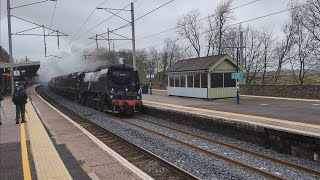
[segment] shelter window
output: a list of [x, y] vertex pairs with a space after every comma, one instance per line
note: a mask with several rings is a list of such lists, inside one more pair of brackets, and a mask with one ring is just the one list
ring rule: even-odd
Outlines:
[[170, 87], [174, 87], [174, 76], [171, 75], [169, 79], [170, 83]]
[[180, 80], [179, 76], [175, 76], [175, 87], [180, 87]]
[[202, 73], [201, 76], [201, 88], [207, 88], [208, 84], [207, 75], [206, 73]]
[[200, 88], [200, 74], [195, 74], [194, 77], [194, 88]]
[[193, 74], [188, 74], [187, 77], [187, 82], [188, 88], [193, 88]]
[[236, 80], [231, 78], [231, 73], [225, 73], [224, 76], [224, 87], [236, 87]]
[[219, 88], [223, 87], [223, 73], [211, 73], [211, 88]]
[[179, 87], [186, 87], [186, 80], [185, 75], [180, 75], [180, 84], [181, 86]]

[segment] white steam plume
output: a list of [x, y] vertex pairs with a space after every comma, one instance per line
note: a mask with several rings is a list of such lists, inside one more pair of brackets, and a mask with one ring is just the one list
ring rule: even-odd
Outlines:
[[[91, 54], [91, 56], [87, 57], [87, 59], [83, 56], [64, 55], [62, 56], [66, 56], [66, 58], [56, 59], [47, 59], [46, 61], [42, 61], [38, 72], [40, 80], [43, 84], [49, 82], [52, 78], [57, 76], [69, 74], [75, 72], [91, 71], [96, 69], [97, 68], [102, 66], [114, 64], [118, 64], [120, 63], [119, 58], [115, 52], [114, 52], [103, 48], [98, 50]], [[86, 54], [86, 51], [84, 51], [84, 54]], [[89, 52], [88, 49], [87, 52]]]

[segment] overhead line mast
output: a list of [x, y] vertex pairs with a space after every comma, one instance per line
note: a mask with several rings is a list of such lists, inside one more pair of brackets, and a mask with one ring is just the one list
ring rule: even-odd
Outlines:
[[131, 21], [132, 29], [132, 47], [133, 63], [133, 67], [135, 71], [137, 70], [136, 65], [136, 56], [135, 41], [135, 26], [134, 11], [134, 3], [131, 3], [131, 19], [132, 23]]
[[[44, 35], [45, 51], [46, 54], [46, 47], [45, 36], [56, 36], [59, 38], [59, 36], [67, 36], [67, 35], [63, 33], [59, 34], [60, 32], [56, 30], [50, 29], [52, 28], [47, 28], [42, 25], [37, 24], [35, 23], [16, 16], [11, 15], [11, 10], [33, 5], [42, 3], [50, 1], [58, 1], [56, 0], [44, 0], [27, 4], [22, 5], [14, 7], [11, 7], [10, 0], [7, 0], [7, 9], [8, 29], [8, 37], [9, 43], [10, 67], [10, 71], [11, 77], [10, 75], [11, 87], [11, 95], [13, 95], [14, 91], [14, 74], [13, 61], [12, 42], [12, 35], [40, 35], [38, 34], [25, 34], [24, 32], [30, 31], [39, 28], [43, 27], [44, 32], [43, 37]], [[38, 27], [25, 30], [12, 34], [11, 17], [15, 17], [16, 18], [35, 25], [38, 26]], [[45, 29], [51, 30], [53, 32], [51, 32], [47, 35], [45, 33]], [[57, 35], [50, 35], [54, 33], [55, 32], [57, 32]], [[59, 41], [58, 39], [58, 43], [59, 45]]]

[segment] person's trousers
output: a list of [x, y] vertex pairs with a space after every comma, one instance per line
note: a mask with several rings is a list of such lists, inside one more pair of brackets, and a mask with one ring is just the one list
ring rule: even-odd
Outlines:
[[20, 117], [20, 113], [21, 114], [21, 118], [24, 122], [25, 118], [25, 104], [16, 104], [16, 121], [19, 121]]

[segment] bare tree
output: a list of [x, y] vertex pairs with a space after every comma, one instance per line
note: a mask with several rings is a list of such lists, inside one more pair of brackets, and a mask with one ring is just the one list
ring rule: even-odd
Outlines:
[[294, 28], [291, 22], [284, 25], [284, 26], [282, 30], [284, 35], [284, 37], [281, 41], [277, 43], [275, 50], [277, 61], [277, 68], [275, 73], [273, 77], [273, 83], [276, 84], [279, 78], [283, 67], [285, 63], [288, 59], [287, 56], [291, 48], [292, 48], [293, 42]]
[[178, 45], [176, 41], [168, 39], [165, 39], [165, 45], [164, 45], [160, 55], [161, 61], [161, 66], [163, 71], [164, 71], [169, 67], [170, 67], [179, 60], [183, 59], [184, 57], [182, 52], [182, 48]]
[[225, 53], [229, 55], [234, 59], [238, 58], [237, 57], [237, 50], [238, 49], [234, 48], [239, 46], [240, 38], [239, 28], [235, 27], [231, 27], [227, 29], [226, 30], [222, 44], [223, 49], [223, 53]]
[[307, 76], [310, 69], [316, 65], [315, 57], [314, 54], [319, 47], [319, 41], [316, 40], [316, 36], [307, 29], [303, 24], [306, 20], [306, 16], [303, 13], [303, 9], [300, 4], [296, 4], [294, 8], [291, 13], [292, 18], [294, 27], [294, 37], [293, 35], [294, 44], [292, 50], [294, 56], [290, 58], [290, 62], [292, 69], [294, 79], [297, 84], [302, 85], [305, 83], [305, 79]]
[[208, 27], [207, 31], [208, 33], [206, 35], [206, 39], [208, 44], [206, 45], [208, 46], [206, 56], [209, 56], [210, 54], [214, 55], [216, 41], [217, 33], [217, 29], [214, 22], [214, 14], [212, 15], [210, 15], [207, 20], [208, 22]]
[[154, 73], [157, 73], [161, 71], [160, 64], [161, 66], [161, 59], [160, 52], [158, 52], [158, 50], [154, 48], [150, 48], [149, 51], [148, 55], [149, 57], [148, 66], [152, 68]]
[[9, 59], [9, 55], [7, 51], [3, 48], [2, 47], [0, 44], [0, 62], [9, 62], [10, 60]]
[[268, 69], [270, 68], [272, 62], [274, 51], [273, 47], [275, 41], [272, 36], [272, 32], [265, 28], [261, 31], [263, 31], [261, 35], [262, 47], [262, 52], [263, 52], [262, 56], [263, 66], [263, 70], [261, 84], [264, 85]]
[[305, 14], [304, 16], [305, 18], [303, 22], [304, 27], [313, 35], [316, 40], [320, 42], [320, 1], [318, 0], [307, 0], [307, 6], [304, 7], [306, 8], [300, 8]]
[[[217, 54], [221, 54], [222, 52], [223, 37], [225, 32], [226, 32], [226, 23], [232, 19], [233, 17], [233, 13], [232, 6], [233, 0], [224, 0], [217, 6], [214, 12], [214, 22], [216, 30], [215, 38], [217, 39]], [[214, 34], [214, 31], [213, 32]]]
[[245, 75], [245, 80], [247, 84], [251, 84], [255, 79], [258, 74], [259, 73], [260, 73], [263, 68], [262, 63], [263, 62], [261, 57], [262, 55], [262, 42], [259, 30], [252, 28], [248, 26], [245, 31], [245, 42], [246, 48], [244, 60], [244, 65], [245, 71], [246, 77]]
[[137, 51], [136, 52], [137, 66], [137, 70], [140, 78], [140, 82], [144, 84], [148, 83], [148, 81], [146, 77], [148, 68], [148, 54], [146, 50], [139, 50]]
[[179, 18], [177, 24], [178, 28], [179, 26], [178, 32], [179, 36], [185, 38], [187, 38], [191, 45], [195, 51], [198, 57], [200, 57], [201, 51], [201, 44], [200, 46], [201, 35], [200, 31], [202, 28], [202, 24], [200, 20], [199, 20], [201, 15], [200, 11], [196, 9], [189, 11], [188, 13], [180, 17]]

